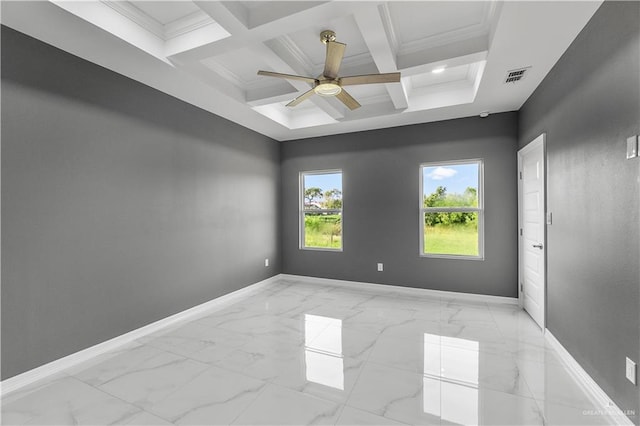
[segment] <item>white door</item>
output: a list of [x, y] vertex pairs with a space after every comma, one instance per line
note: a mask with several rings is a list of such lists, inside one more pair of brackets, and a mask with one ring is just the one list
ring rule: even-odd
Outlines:
[[540, 327], [544, 330], [545, 326], [545, 272], [546, 268], [545, 243], [545, 174], [544, 149], [545, 135], [542, 134], [518, 152], [519, 180], [519, 260], [520, 300], [524, 308]]

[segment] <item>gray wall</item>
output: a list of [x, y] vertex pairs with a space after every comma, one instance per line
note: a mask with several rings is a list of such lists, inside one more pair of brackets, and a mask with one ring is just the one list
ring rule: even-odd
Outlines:
[[621, 408], [638, 411], [639, 389], [624, 379], [625, 356], [640, 362], [639, 322], [640, 280], [639, 183], [640, 159], [625, 160], [626, 138], [640, 132], [640, 2], [605, 2], [547, 77], [521, 109], [519, 122], [521, 147], [543, 132], [547, 132], [548, 210], [553, 213], [553, 224], [548, 227], [547, 325], [549, 329]]
[[[283, 273], [422, 288], [513, 297], [517, 296], [517, 184], [516, 176], [517, 113], [504, 113], [484, 118], [469, 118], [281, 143]], [[483, 158], [485, 174], [485, 261], [425, 258], [419, 256], [419, 167], [422, 162]], [[298, 172], [342, 168], [344, 200], [343, 221], [343, 252], [300, 250], [298, 242]], [[376, 272], [376, 262], [384, 262], [384, 272]]]
[[[280, 272], [278, 224], [279, 143], [114, 73], [3, 27], [2, 36], [2, 373], [3, 379], [251, 284]], [[272, 267], [264, 268], [265, 257], [270, 258]]]

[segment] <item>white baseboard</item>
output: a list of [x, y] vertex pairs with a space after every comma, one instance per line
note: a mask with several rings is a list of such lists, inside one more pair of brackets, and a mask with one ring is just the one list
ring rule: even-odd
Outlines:
[[582, 367], [555, 337], [548, 329], [545, 329], [545, 337], [548, 342], [557, 352], [559, 356], [569, 371], [582, 387], [595, 405], [608, 417], [611, 425], [628, 425], [633, 426], [634, 424], [593, 379]]
[[193, 307], [106, 341], [69, 355], [0, 382], [0, 397], [3, 397], [9, 393], [35, 382], [107, 352], [122, 346], [135, 340], [168, 327], [205, 315], [215, 309], [220, 309], [269, 285], [279, 279], [281, 275], [276, 275], [238, 290]]
[[413, 296], [426, 296], [442, 298], [448, 298], [473, 302], [481, 302], [501, 304], [518, 305], [518, 298], [496, 296], [456, 292], [427, 289], [380, 284], [341, 280], [306, 276], [286, 274], [282, 274], [279, 276], [283, 279], [295, 280], [315, 284], [319, 284], [343, 287], [373, 290], [384, 292], [391, 292]]

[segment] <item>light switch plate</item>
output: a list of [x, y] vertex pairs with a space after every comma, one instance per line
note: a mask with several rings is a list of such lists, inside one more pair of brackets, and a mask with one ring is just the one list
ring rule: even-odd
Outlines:
[[638, 137], [639, 136], [635, 135], [633, 136], [628, 138], [627, 141], [627, 145], [626, 158], [629, 159], [633, 158], [638, 156]]
[[636, 379], [637, 375], [636, 368], [636, 363], [627, 357], [626, 360], [626, 377], [629, 381], [635, 385], [636, 385]]
[[382, 272], [383, 270], [383, 263], [378, 263], [377, 266], [377, 270], [378, 272]]

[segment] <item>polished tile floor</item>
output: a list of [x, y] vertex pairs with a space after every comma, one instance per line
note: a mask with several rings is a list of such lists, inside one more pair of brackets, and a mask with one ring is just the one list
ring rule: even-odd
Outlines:
[[517, 425], [568, 425], [607, 424], [605, 419], [564, 367], [533, 321], [516, 306], [467, 302], [450, 298], [421, 297], [384, 289], [333, 287], [283, 279], [241, 300], [199, 318], [149, 336], [48, 379], [7, 395], [2, 402], [2, 424], [120, 424], [133, 425], [244, 424], [296, 425], [311, 424], [362, 425], [452, 425], [456, 424]]

